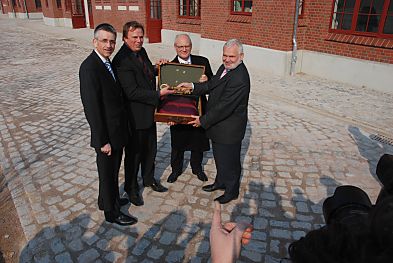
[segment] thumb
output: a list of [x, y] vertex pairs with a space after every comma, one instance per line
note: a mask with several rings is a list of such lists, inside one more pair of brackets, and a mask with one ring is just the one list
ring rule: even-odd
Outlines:
[[243, 236], [244, 232], [249, 228], [250, 228], [250, 224], [249, 224], [245, 222], [240, 222], [238, 223], [237, 223], [235, 228], [233, 229], [236, 231], [233, 231], [235, 236], [236, 243], [239, 244], [241, 243]]
[[221, 221], [221, 206], [219, 202], [215, 201], [215, 206], [213, 214], [212, 224], [212, 228], [217, 228], [221, 229], [222, 228]]

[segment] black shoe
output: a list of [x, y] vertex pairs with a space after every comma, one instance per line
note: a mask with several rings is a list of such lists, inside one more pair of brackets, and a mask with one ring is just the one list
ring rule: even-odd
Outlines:
[[214, 201], [218, 201], [221, 204], [225, 204], [229, 202], [238, 198], [238, 196], [228, 196], [224, 194], [225, 195], [222, 195], [214, 199]]
[[153, 191], [160, 192], [164, 192], [168, 191], [168, 188], [164, 187], [159, 181], [154, 180], [152, 184], [145, 187], [150, 187]]
[[177, 179], [181, 173], [176, 172], [172, 172], [167, 179], [167, 182], [170, 183], [174, 183]]
[[107, 218], [106, 221], [112, 223], [116, 223], [116, 224], [125, 226], [126, 225], [132, 225], [138, 222], [137, 218], [133, 217], [134, 216], [123, 214], [125, 213], [120, 212], [120, 215], [118, 217], [111, 219], [113, 218]]
[[142, 196], [138, 193], [128, 194], [130, 202], [136, 206], [140, 206], [144, 205], [144, 202]]
[[199, 171], [201, 172], [194, 173], [196, 174], [198, 179], [204, 182], [207, 181], [208, 181], [208, 179], [206, 175], [203, 171]]
[[216, 184], [213, 183], [213, 184], [203, 186], [202, 189], [204, 191], [208, 192], [212, 192], [218, 190], [223, 190], [225, 189], [221, 187], [217, 187]]
[[128, 204], [129, 202], [130, 201], [126, 198], [120, 198], [119, 201], [120, 206], [123, 206]]

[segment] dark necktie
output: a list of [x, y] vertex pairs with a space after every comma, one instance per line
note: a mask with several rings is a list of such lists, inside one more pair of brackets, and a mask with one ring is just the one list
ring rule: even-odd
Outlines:
[[106, 62], [104, 63], [108, 70], [111, 74], [114, 80], [116, 80], [115, 76], [113, 71], [109, 60], [106, 60], [108, 61], [104, 61]]
[[143, 57], [140, 53], [137, 53], [136, 56], [137, 58], [141, 64], [142, 65], [144, 74], [150, 79], [154, 78], [153, 77], [153, 76], [150, 70], [145, 62], [145, 61]]

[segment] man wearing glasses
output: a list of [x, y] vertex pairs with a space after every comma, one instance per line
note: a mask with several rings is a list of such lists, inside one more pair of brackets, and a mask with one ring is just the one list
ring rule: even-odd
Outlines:
[[99, 209], [104, 211], [106, 221], [122, 225], [131, 225], [137, 222], [136, 218], [125, 214], [120, 211], [120, 207], [128, 203], [128, 199], [120, 199], [119, 194], [118, 179], [118, 175], [122, 157], [123, 148], [126, 144], [127, 138], [127, 127], [126, 114], [122, 98], [122, 91], [117, 81], [117, 77], [112, 68], [109, 58], [115, 49], [116, 39], [116, 30], [109, 24], [100, 24], [95, 28], [93, 42], [95, 49], [81, 64], [79, 74], [81, 99], [83, 104], [85, 115], [89, 124], [91, 132], [91, 146], [96, 150], [96, 159], [99, 178], [99, 188], [98, 203]]
[[[194, 127], [191, 125], [184, 125], [180, 124], [176, 125], [171, 125], [170, 129], [171, 133], [171, 164], [172, 172], [166, 181], [173, 184], [181, 174], [183, 169], [184, 153], [186, 151], [191, 151], [190, 162], [193, 174], [197, 175], [197, 178], [202, 181], [207, 181], [208, 179], [202, 168], [203, 152], [210, 149], [209, 141], [205, 134], [205, 130], [201, 127]], [[202, 82], [209, 80], [213, 75], [210, 64], [208, 59], [204, 57], [195, 55], [191, 55], [192, 43], [188, 34], [180, 34], [175, 37], [174, 45], [177, 55], [172, 61], [177, 63], [188, 64], [201, 65], [205, 66], [205, 74], [201, 76], [199, 81]], [[207, 101], [205, 95], [201, 95], [202, 109], [203, 111], [205, 109]]]

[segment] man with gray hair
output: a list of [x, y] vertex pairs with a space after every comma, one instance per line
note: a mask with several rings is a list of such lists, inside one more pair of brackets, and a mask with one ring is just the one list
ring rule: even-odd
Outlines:
[[[170, 183], [174, 183], [181, 174], [183, 169], [184, 155], [184, 151], [191, 151], [190, 163], [193, 174], [197, 175], [197, 178], [202, 181], [208, 181], [208, 179], [202, 168], [203, 152], [210, 149], [209, 141], [203, 128], [199, 127], [194, 127], [190, 125], [178, 124], [176, 125], [171, 125], [170, 129], [171, 135], [171, 165], [172, 171], [167, 180]], [[202, 82], [209, 80], [213, 75], [209, 61], [206, 57], [191, 54], [192, 44], [190, 37], [186, 34], [180, 34], [175, 37], [174, 45], [177, 55], [172, 61], [176, 63], [187, 64], [201, 65], [205, 67], [204, 74], [200, 77], [199, 81]], [[200, 97], [203, 113], [207, 103], [206, 96], [202, 95]]]
[[196, 119], [188, 123], [196, 127], [201, 127], [205, 129], [207, 137], [212, 141], [213, 154], [215, 161], [217, 173], [214, 183], [201, 187], [205, 191], [210, 192], [218, 190], [225, 190], [224, 194], [214, 199], [222, 204], [224, 204], [238, 198], [239, 193], [241, 169], [240, 154], [242, 141], [244, 137], [248, 118], [247, 111], [250, 88], [250, 80], [248, 71], [243, 62], [244, 53], [242, 43], [236, 39], [230, 39], [223, 46], [222, 64], [215, 75], [210, 81], [201, 83], [182, 83], [178, 86], [193, 88], [193, 94], [198, 95], [209, 93], [209, 97], [205, 114], [201, 116], [192, 116]]

